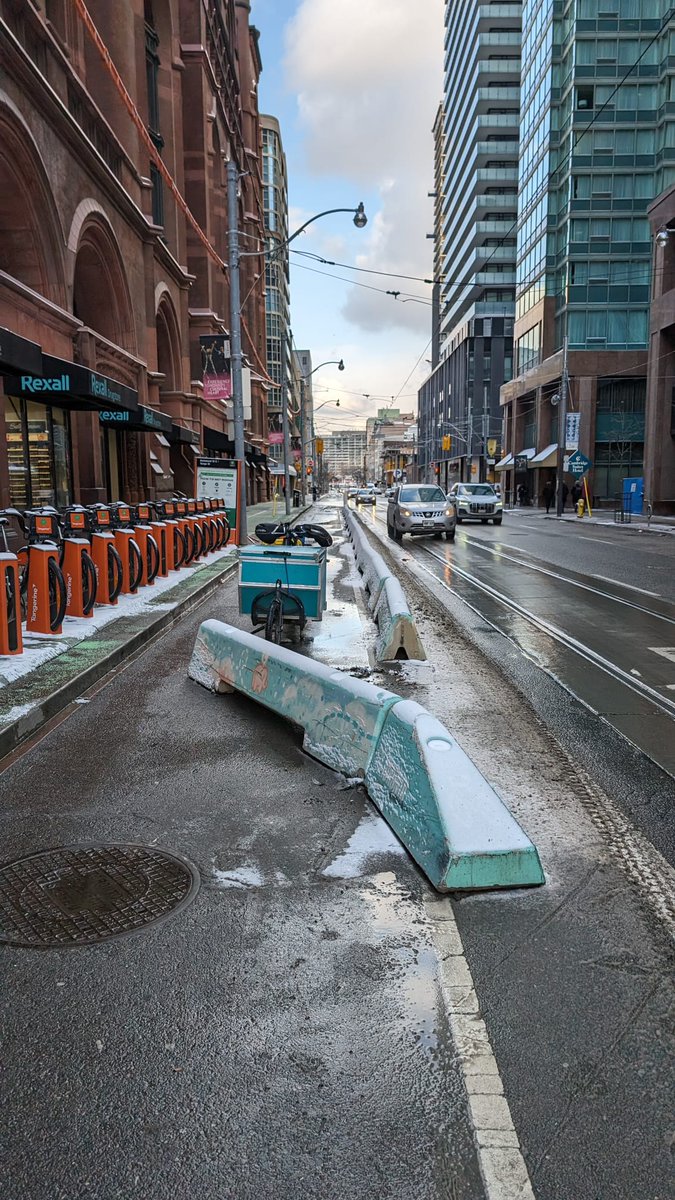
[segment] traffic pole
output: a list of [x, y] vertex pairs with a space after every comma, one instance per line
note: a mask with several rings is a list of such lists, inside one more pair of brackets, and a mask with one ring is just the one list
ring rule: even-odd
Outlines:
[[230, 333], [235, 452], [238, 471], [239, 511], [239, 546], [246, 545], [248, 541], [247, 530], [247, 499], [244, 422], [241, 334], [240, 285], [239, 265], [240, 261], [238, 225], [237, 196], [239, 178], [236, 164], [231, 158], [227, 165], [228, 239], [228, 258], [230, 293]]
[[556, 473], [556, 517], [562, 517], [564, 504], [563, 495], [564, 459], [566, 444], [567, 391], [568, 389], [568, 338], [566, 334], [563, 343], [563, 360], [561, 382], [559, 414], [558, 445]]

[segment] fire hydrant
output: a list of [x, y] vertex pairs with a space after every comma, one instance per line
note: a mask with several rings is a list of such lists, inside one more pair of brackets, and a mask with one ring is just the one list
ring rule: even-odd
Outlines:
[[576, 504], [576, 512], [578, 518], [583, 518], [585, 510], [585, 501], [583, 497], [580, 497]]

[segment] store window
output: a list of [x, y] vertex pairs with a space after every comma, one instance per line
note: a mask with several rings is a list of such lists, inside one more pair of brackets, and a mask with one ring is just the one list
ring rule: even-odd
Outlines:
[[69, 420], [67, 413], [57, 408], [51, 408], [7, 395], [4, 402], [5, 416], [5, 432], [9, 472], [10, 504], [20, 509], [44, 505], [67, 506], [71, 501], [71, 465]]

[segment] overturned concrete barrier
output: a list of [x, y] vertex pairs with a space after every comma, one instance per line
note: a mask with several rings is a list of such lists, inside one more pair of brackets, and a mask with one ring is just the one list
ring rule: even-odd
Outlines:
[[438, 891], [531, 886], [545, 881], [536, 849], [476, 767], [439, 721], [417, 704], [228, 625], [214, 620], [201, 624], [189, 669], [190, 678], [215, 692], [239, 691], [304, 728], [304, 747], [326, 765], [363, 780], [375, 804]]
[[424, 660], [426, 655], [401, 584], [391, 571], [380, 554], [371, 547], [355, 515], [345, 506], [344, 517], [347, 530], [353, 545], [357, 566], [361, 574], [368, 597], [368, 604], [378, 627], [378, 636], [375, 646], [377, 661], [388, 661], [403, 658]]

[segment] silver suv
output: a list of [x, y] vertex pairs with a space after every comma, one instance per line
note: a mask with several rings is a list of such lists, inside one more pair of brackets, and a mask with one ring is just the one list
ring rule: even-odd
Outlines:
[[491, 483], [455, 483], [448, 494], [448, 500], [455, 505], [457, 512], [457, 520], [460, 524], [465, 520], [479, 520], [483, 523], [487, 523], [491, 519], [495, 525], [501, 525], [503, 517], [503, 506], [501, 496], [497, 495]]
[[435, 485], [413, 484], [405, 484], [395, 488], [392, 496], [388, 499], [387, 510], [387, 530], [389, 537], [401, 543], [404, 532], [413, 536], [430, 535], [440, 538], [445, 534], [447, 540], [454, 540], [456, 523], [455, 507], [447, 500], [441, 488]]

